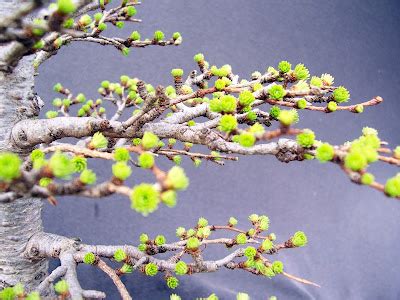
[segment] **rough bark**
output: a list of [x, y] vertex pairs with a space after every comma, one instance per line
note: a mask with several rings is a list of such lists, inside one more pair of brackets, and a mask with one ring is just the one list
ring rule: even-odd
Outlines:
[[[30, 237], [35, 234], [42, 231], [41, 211], [42, 207], [41, 200], [33, 198], [23, 198], [7, 203], [0, 203], [0, 290], [1, 288], [21, 282], [29, 289], [36, 287], [47, 273], [47, 264], [45, 260], [40, 260], [33, 262], [23, 256], [26, 245]], [[34, 77], [34, 71], [32, 65], [32, 57], [26, 57], [19, 62], [15, 70], [11, 73], [4, 73], [0, 72], [0, 151], [11, 151], [15, 152], [20, 150], [13, 149], [8, 142], [11, 127], [17, 122], [22, 119], [33, 118], [38, 114], [41, 104], [40, 99], [36, 97], [33, 91]], [[0, 17], [8, 14], [19, 5], [23, 1], [11, 0], [0, 1]], [[9, 45], [0, 47], [0, 55], [9, 49]], [[26, 153], [19, 153], [23, 155]]]

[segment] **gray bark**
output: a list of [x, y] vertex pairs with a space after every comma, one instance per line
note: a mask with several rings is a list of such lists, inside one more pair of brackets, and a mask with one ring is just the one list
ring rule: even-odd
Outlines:
[[[35, 288], [47, 273], [47, 263], [44, 259], [32, 261], [24, 257], [23, 253], [30, 237], [42, 231], [41, 211], [42, 207], [41, 200], [33, 198], [23, 198], [7, 203], [0, 203], [0, 289], [20, 282], [24, 284], [28, 290]], [[40, 109], [41, 103], [40, 99], [36, 97], [33, 91], [34, 81], [34, 71], [32, 65], [32, 57], [25, 57], [19, 63], [12, 73], [4, 73], [0, 72], [0, 151], [7, 151], [18, 152], [22, 155], [27, 154], [20, 149], [13, 149], [8, 142], [12, 125], [22, 119], [32, 118], [37, 115]], [[20, 5], [22, 1], [12, 0], [0, 1], [0, 17], [8, 14]], [[7, 51], [10, 45], [0, 47], [0, 55]]]

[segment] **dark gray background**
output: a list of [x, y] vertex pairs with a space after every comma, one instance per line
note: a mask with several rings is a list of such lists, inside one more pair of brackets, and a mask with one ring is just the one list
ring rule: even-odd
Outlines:
[[[281, 242], [297, 230], [304, 230], [309, 236], [309, 245], [305, 248], [282, 251], [276, 258], [284, 261], [287, 272], [315, 281], [323, 287], [318, 288], [301, 285], [279, 276], [271, 280], [253, 276], [244, 272], [223, 270], [215, 274], [203, 274], [183, 278], [181, 286], [174, 291], [188, 300], [215, 292], [223, 299], [232, 299], [238, 291], [246, 291], [255, 299], [264, 299], [272, 294], [281, 299], [400, 299], [399, 275], [400, 259], [400, 203], [368, 188], [352, 184], [336, 165], [313, 162], [294, 162], [287, 165], [279, 162], [273, 157], [242, 157], [238, 163], [229, 163], [222, 168], [206, 163], [196, 170], [187, 159], [184, 163], [192, 183], [187, 191], [180, 194], [178, 206], [173, 209], [162, 208], [146, 218], [132, 211], [126, 198], [116, 197], [94, 201], [85, 199], [63, 198], [57, 208], [46, 205], [44, 212], [45, 230], [69, 236], [78, 236], [88, 243], [137, 243], [138, 235], [144, 231], [150, 234], [164, 233], [171, 241], [177, 226], [191, 227], [199, 216], [206, 216], [212, 224], [225, 222], [231, 214], [237, 217], [246, 229], [246, 217], [253, 212], [270, 215], [271, 229]], [[194, 68], [193, 55], [202, 51], [211, 64], [231, 64], [235, 72], [247, 78], [254, 70], [264, 71], [268, 65], [276, 65], [281, 59], [305, 63], [313, 74], [328, 72], [335, 76], [337, 84], [344, 84], [351, 92], [353, 102], [360, 102], [381, 95], [386, 101], [378, 107], [367, 109], [360, 116], [345, 112], [326, 115], [318, 113], [302, 112], [299, 126], [313, 128], [319, 139], [339, 143], [357, 138], [363, 126], [369, 125], [379, 130], [382, 138], [394, 146], [400, 143], [399, 127], [400, 45], [400, 2], [396, 0], [356, 0], [314, 1], [310, 0], [196, 1], [175, 0], [171, 1], [146, 0], [138, 9], [138, 17], [143, 19], [143, 24], [127, 26], [121, 33], [126, 37], [134, 27], [145, 36], [151, 36], [155, 30], [162, 29], [169, 35], [176, 31], [183, 33], [184, 41], [180, 47], [133, 49], [128, 59], [112, 48], [89, 44], [76, 43], [61, 50], [59, 54], [41, 67], [36, 90], [48, 104], [56, 95], [51, 89], [54, 83], [61, 82], [75, 92], [82, 92], [94, 98], [101, 79], [117, 80], [121, 74], [136, 76], [153, 84], [171, 84], [170, 69], [181, 66], [187, 73]], [[167, 299], [170, 293], [161, 276], [146, 278], [140, 273], [123, 278], [135, 299]], [[79, 267], [83, 287], [105, 289], [111, 300], [119, 297], [110, 280], [92, 267]], [[376, 166], [372, 168], [378, 179], [383, 180], [397, 173], [396, 168]], [[223, 249], [210, 252], [207, 257], [219, 257], [227, 252]], [[105, 179], [110, 170], [97, 168]], [[143, 178], [135, 173], [134, 177], [147, 181], [152, 179], [147, 174]], [[163, 163], [164, 168], [171, 164]]]

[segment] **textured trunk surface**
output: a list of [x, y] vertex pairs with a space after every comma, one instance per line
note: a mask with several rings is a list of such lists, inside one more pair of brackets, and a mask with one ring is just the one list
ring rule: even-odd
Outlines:
[[[30, 237], [34, 234], [42, 231], [41, 211], [42, 205], [40, 199], [28, 198], [24, 198], [8, 203], [0, 203], [0, 290], [1, 288], [21, 282], [29, 289], [36, 287], [47, 272], [47, 262], [44, 260], [33, 262], [23, 257], [23, 252]], [[31, 118], [38, 114], [40, 107], [40, 103], [33, 93], [34, 73], [32, 66], [32, 57], [25, 57], [12, 74], [4, 74], [0, 72], [0, 151], [12, 151], [24, 155], [24, 151], [12, 147], [8, 140], [11, 127], [18, 121], [22, 119]], [[24, 1], [10, 0], [0, 0], [0, 16], [9, 14], [13, 10], [17, 8]], [[8, 50], [6, 45], [0, 48], [0, 55]]]

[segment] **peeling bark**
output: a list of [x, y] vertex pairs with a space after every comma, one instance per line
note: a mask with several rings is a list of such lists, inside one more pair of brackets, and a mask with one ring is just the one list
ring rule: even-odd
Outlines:
[[[33, 262], [23, 256], [26, 245], [31, 236], [42, 231], [42, 227], [41, 214], [42, 204], [40, 199], [32, 198], [23, 198], [7, 203], [0, 203], [0, 289], [21, 282], [25, 285], [28, 290], [35, 288], [45, 276], [47, 273], [47, 261], [42, 259]], [[19, 121], [37, 116], [42, 105], [40, 99], [35, 95], [33, 90], [34, 82], [34, 71], [32, 65], [33, 57], [25, 57], [19, 63], [12, 73], [4, 73], [0, 72], [0, 151], [7, 151], [18, 152], [22, 155], [26, 154], [25, 150], [13, 148], [9, 141], [12, 126]], [[0, 1], [0, 17], [8, 14], [24, 1], [11, 0], [13, 1]], [[9, 46], [0, 46], [0, 55], [8, 51]]]

